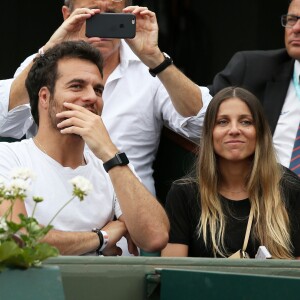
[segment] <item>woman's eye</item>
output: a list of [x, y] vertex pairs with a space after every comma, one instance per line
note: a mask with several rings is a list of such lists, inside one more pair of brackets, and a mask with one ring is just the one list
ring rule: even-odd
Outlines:
[[223, 126], [227, 124], [229, 122], [227, 120], [223, 119], [220, 120], [219, 121], [218, 119], [217, 124], [222, 126], [223, 124]]
[[254, 123], [250, 120], [243, 120], [242, 119], [241, 124], [245, 126], [249, 126], [253, 124]]

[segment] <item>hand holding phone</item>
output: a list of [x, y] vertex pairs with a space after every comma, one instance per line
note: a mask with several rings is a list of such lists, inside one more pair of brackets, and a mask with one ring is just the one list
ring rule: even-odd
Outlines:
[[99, 13], [101, 14], [96, 14], [86, 21], [86, 36], [89, 37], [112, 38], [134, 38], [136, 33], [136, 18], [134, 14], [128, 13]]

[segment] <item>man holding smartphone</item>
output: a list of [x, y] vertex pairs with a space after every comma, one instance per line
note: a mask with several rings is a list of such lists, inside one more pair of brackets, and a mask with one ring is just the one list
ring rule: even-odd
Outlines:
[[[126, 152], [129, 158], [146, 187], [155, 195], [152, 165], [156, 154], [159, 142], [161, 129], [164, 124], [176, 131], [190, 138], [198, 139], [201, 133], [201, 129], [206, 107], [211, 98], [207, 88], [197, 86], [175, 67], [170, 57], [166, 54], [162, 53], [158, 46], [158, 26], [155, 13], [145, 7], [131, 6], [131, 0], [116, 1], [108, 0], [66, 0], [62, 10], [64, 21], [48, 41], [39, 51], [38, 55], [42, 55], [44, 51], [62, 41], [83, 39], [98, 49], [104, 58], [104, 82], [105, 86], [103, 94], [104, 106], [102, 114], [102, 118], [113, 141], [120, 150]], [[35, 134], [36, 126], [30, 116], [29, 99], [24, 82], [36, 54], [27, 59], [16, 72], [14, 79], [0, 82], [0, 89], [3, 95], [1, 102], [8, 107], [0, 117], [0, 136], [7, 136], [20, 138], [25, 134], [29, 137]], [[91, 16], [105, 12], [115, 13], [119, 12], [135, 14], [136, 20], [136, 38], [123, 40], [117, 39], [93, 37], [89, 38], [85, 37], [85, 23]]]

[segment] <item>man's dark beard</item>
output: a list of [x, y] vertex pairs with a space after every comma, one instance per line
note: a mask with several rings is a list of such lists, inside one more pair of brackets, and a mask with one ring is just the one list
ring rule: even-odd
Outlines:
[[[57, 125], [65, 119], [60, 119], [56, 117], [56, 115], [59, 111], [60, 112], [67, 110], [63, 108], [59, 109], [57, 102], [53, 96], [51, 96], [49, 100], [49, 107], [48, 114], [52, 128], [57, 130], [59, 131], [64, 128], [58, 128]], [[97, 109], [93, 109], [93, 111], [91, 111], [97, 115], [99, 115], [96, 110]], [[86, 108], [91, 105], [88, 105], [82, 106]], [[75, 135], [74, 133], [73, 135]]]
[[57, 130], [61, 130], [56, 126], [64, 119], [58, 119], [56, 116], [57, 113], [62, 111], [63, 110], [58, 111], [58, 107], [57, 102], [53, 96], [51, 94], [51, 98], [49, 100], [49, 107], [48, 114], [52, 128]]
[[[49, 109], [48, 113], [51, 125], [52, 128], [58, 131], [62, 130], [64, 128], [58, 128], [57, 125], [65, 119], [61, 118], [61, 119], [56, 117], [56, 114], [65, 110], [66, 109], [59, 109], [58, 105], [57, 104], [57, 100], [56, 102], [54, 98], [51, 98], [50, 101]], [[82, 138], [82, 137], [76, 134], [70, 134], [73, 136], [77, 136], [78, 138]]]

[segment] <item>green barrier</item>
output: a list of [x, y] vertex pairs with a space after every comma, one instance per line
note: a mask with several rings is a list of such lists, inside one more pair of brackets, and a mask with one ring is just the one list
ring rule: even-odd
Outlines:
[[287, 297], [289, 300], [300, 299], [299, 291], [300, 283], [300, 278], [276, 276], [256, 275], [252, 275], [216, 272], [189, 271], [179, 270], [162, 270], [160, 273], [161, 295], [160, 300], [182, 300], [206, 299], [215, 300], [223, 299], [264, 300], [268, 299], [277, 300], [281, 300]]
[[147, 252], [141, 249], [140, 250], [140, 256], [153, 257], [160, 257], [160, 254], [162, 253], [158, 252]]
[[[160, 274], [156, 271], [162, 269], [191, 270], [205, 272], [218, 272], [236, 274], [274, 276], [300, 278], [300, 261], [282, 260], [236, 260], [220, 259], [198, 258], [174, 258], [152, 257], [70, 257], [66, 256], [47, 260], [45, 265], [56, 265], [60, 267], [66, 300], [92, 300], [96, 299], [129, 300], [139, 300], [143, 299], [156, 300], [161, 299], [160, 290], [161, 286], [160, 281], [161, 281]], [[257, 289], [257, 294], [261, 291]], [[273, 276], [270, 281], [272, 282]]]
[[6, 269], [0, 273], [0, 299], [3, 300], [41, 300], [39, 299], [48, 300], [61, 300], [65, 299], [60, 271], [57, 266], [46, 266], [48, 267], [36, 268], [31, 268], [26, 270], [16, 269]]

